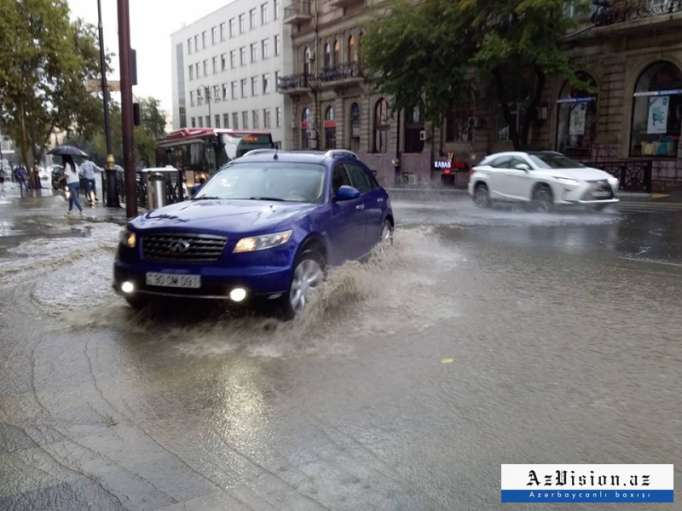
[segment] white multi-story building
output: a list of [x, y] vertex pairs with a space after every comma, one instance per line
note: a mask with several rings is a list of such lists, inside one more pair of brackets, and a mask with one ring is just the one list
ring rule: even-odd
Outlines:
[[173, 33], [171, 37], [172, 45], [173, 128], [203, 127], [270, 130], [275, 142], [285, 149], [292, 145], [286, 137], [290, 114], [289, 99], [277, 92], [277, 81], [280, 76], [290, 74], [292, 69], [291, 38], [289, 26], [283, 24], [282, 0], [234, 0], [223, 7]]

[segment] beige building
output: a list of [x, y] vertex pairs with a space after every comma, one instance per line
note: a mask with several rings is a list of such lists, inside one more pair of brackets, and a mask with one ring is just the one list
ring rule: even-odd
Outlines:
[[391, 115], [388, 99], [374, 94], [364, 78], [359, 56], [363, 35], [363, 27], [374, 17], [379, 15], [386, 1], [370, 0], [294, 0], [284, 11], [284, 22], [292, 27], [292, 38], [294, 74], [279, 77], [278, 90], [292, 99], [292, 121], [289, 126], [294, 147], [298, 149], [315, 149], [346, 148], [355, 152], [375, 171], [382, 184], [393, 184], [397, 178], [412, 183], [429, 181], [432, 167], [432, 134], [422, 122], [418, 111]]

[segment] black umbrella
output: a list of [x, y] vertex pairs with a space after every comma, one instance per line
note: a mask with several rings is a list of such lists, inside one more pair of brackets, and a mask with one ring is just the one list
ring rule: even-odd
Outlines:
[[61, 156], [65, 156], [69, 155], [70, 156], [87, 157], [88, 155], [77, 147], [70, 145], [59, 145], [47, 152], [49, 154]]

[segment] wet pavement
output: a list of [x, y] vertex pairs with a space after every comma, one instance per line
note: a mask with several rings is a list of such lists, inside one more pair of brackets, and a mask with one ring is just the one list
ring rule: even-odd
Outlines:
[[[218, 309], [176, 307], [135, 313], [109, 291], [110, 269], [121, 217], [99, 208], [87, 220], [64, 219], [61, 198], [0, 200], [0, 510], [453, 510], [540, 509], [499, 503], [500, 463], [676, 463], [676, 487], [681, 486], [682, 407], [682, 203], [633, 200], [600, 213], [573, 210], [541, 215], [507, 207], [476, 210], [463, 194], [394, 193], [393, 201], [400, 224], [394, 249], [366, 264], [349, 264], [333, 272], [307, 316], [287, 324], [265, 317], [233, 316]], [[655, 509], [681, 509], [678, 503]]]

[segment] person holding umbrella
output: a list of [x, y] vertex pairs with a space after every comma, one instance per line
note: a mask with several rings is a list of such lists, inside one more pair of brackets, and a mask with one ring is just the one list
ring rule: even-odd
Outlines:
[[64, 167], [64, 175], [69, 194], [69, 207], [66, 215], [70, 217], [74, 204], [77, 208], [82, 216], [83, 210], [79, 200], [80, 184], [80, 177], [78, 168], [73, 159], [74, 156], [87, 157], [87, 154], [74, 146], [66, 145], [60, 145], [49, 151], [49, 154], [62, 156]]

